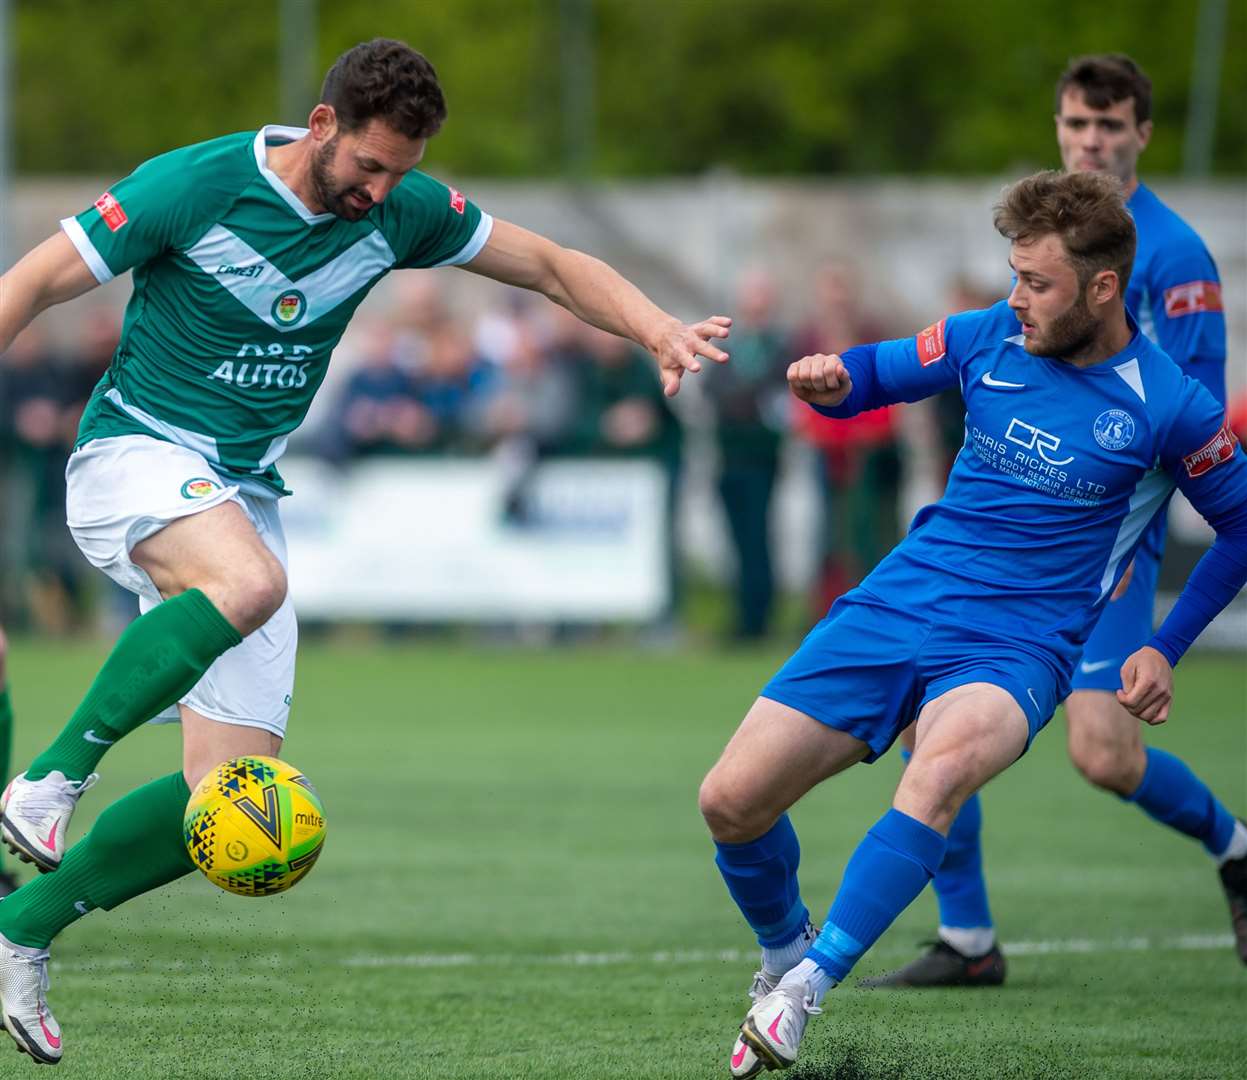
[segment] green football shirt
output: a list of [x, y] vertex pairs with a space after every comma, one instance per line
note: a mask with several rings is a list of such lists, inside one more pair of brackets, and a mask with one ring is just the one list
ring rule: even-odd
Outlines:
[[267, 165], [267, 147], [303, 137], [305, 129], [271, 126], [178, 149], [145, 162], [82, 213], [60, 224], [101, 284], [132, 268], [134, 288], [113, 362], [93, 394], [80, 426], [78, 445], [103, 437], [145, 433], [200, 452], [226, 478], [254, 495], [287, 495], [276, 464], [322, 381], [331, 355], [356, 308], [375, 284], [393, 269], [460, 265], [475, 257], [489, 238], [493, 220], [455, 190], [420, 172], [410, 172], [385, 200], [357, 222], [311, 212]]

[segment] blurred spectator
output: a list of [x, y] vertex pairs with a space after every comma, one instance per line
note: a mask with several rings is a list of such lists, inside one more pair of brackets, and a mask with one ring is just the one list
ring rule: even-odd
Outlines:
[[383, 323], [372, 323], [360, 337], [359, 363], [347, 381], [328, 426], [327, 441], [328, 455], [337, 461], [367, 456], [420, 452], [434, 448], [439, 434], [436, 418], [420, 401], [413, 376], [399, 364], [399, 350], [395, 333]]
[[1247, 445], [1247, 389], [1243, 389], [1236, 394], [1232, 394], [1228, 403], [1227, 418], [1230, 428], [1244, 445]]
[[398, 366], [413, 372], [419, 370], [427, 360], [427, 342], [434, 332], [452, 318], [439, 275], [430, 271], [410, 271], [393, 276], [393, 317], [391, 321], [396, 340]]
[[708, 365], [704, 386], [716, 420], [716, 437], [720, 459], [718, 486], [736, 556], [736, 609], [733, 636], [743, 641], [765, 637], [773, 606], [775, 589], [770, 538], [770, 509], [778, 468], [781, 443], [788, 414], [785, 370], [793, 358], [791, 338], [779, 325], [776, 312], [778, 293], [773, 278], [765, 271], [755, 270], [744, 275], [739, 283], [730, 344], [731, 361], [724, 366]]
[[[819, 567], [815, 582], [814, 607], [820, 616], [838, 596], [859, 582], [899, 539], [899, 497], [901, 481], [901, 460], [898, 438], [899, 405], [871, 411], [846, 420], [827, 420], [804, 406], [797, 406], [798, 423], [805, 436], [819, 448], [824, 498]], [[834, 261], [819, 268], [812, 281], [812, 313], [797, 336], [794, 358], [815, 353], [841, 353], [854, 345], [875, 342], [887, 336], [883, 324], [862, 302], [859, 270], [848, 264]]]
[[14, 520], [27, 522], [20, 537], [9, 537], [17, 564], [15, 578], [26, 582], [26, 595], [10, 599], [23, 605], [39, 628], [60, 632], [73, 628], [81, 615], [80, 563], [64, 522], [65, 464], [72, 441], [72, 426], [67, 417], [66, 386], [67, 363], [51, 349], [40, 326], [27, 327], [5, 354], [0, 369], [4, 413], [0, 418], [0, 431], [6, 434], [11, 484], [6, 496]]
[[481, 452], [491, 445], [489, 425], [490, 408], [503, 382], [499, 370], [478, 353], [472, 336], [464, 326], [450, 319], [446, 319], [428, 330], [425, 341], [426, 349], [425, 360], [415, 377], [417, 400], [433, 422], [432, 437], [427, 448], [446, 452]]
[[[577, 409], [576, 358], [568, 356], [556, 332], [540, 324], [531, 311], [517, 312], [509, 324], [505, 354], [500, 354], [496, 362], [501, 365], [497, 378], [477, 410], [477, 424], [488, 442], [521, 441], [529, 445], [530, 457], [537, 458], [558, 450], [570, 437]], [[561, 309], [553, 309], [559, 313], [559, 326], [564, 317], [579, 326], [578, 320]]]
[[675, 539], [675, 510], [679, 479], [683, 431], [664, 394], [652, 359], [625, 339], [581, 325], [572, 333], [556, 334], [555, 363], [569, 365], [576, 377], [577, 391], [575, 421], [569, 430], [563, 450], [583, 456], [648, 459], [662, 467], [667, 480], [667, 534], [665, 539], [669, 604], [660, 621], [671, 629], [681, 590]]

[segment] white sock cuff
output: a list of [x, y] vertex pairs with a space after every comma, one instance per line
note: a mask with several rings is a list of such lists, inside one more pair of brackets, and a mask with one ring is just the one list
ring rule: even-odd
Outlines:
[[941, 940], [964, 956], [971, 957], [981, 956], [989, 952], [995, 943], [995, 932], [992, 926], [967, 928], [957, 927], [949, 927], [941, 925], [938, 930], [938, 935]]
[[1236, 820], [1234, 829], [1230, 841], [1225, 850], [1215, 858], [1219, 866], [1232, 859], [1238, 859], [1247, 856], [1247, 827], [1242, 820]]

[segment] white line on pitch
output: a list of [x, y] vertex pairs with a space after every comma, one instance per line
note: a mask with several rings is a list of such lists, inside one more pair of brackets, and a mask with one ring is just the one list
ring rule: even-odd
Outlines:
[[[573, 952], [554, 954], [485, 954], [467, 953], [361, 954], [346, 958], [340, 962], [348, 967], [450, 968], [476, 966], [553, 966], [684, 965], [716, 962], [733, 963], [757, 960], [757, 950], [681, 950], [646, 952]], [[1234, 940], [1230, 933], [1159, 938], [1137, 937], [1102, 940], [1079, 939], [1005, 942], [1002, 947], [1008, 956], [1061, 955], [1159, 950], [1202, 951], [1233, 948]]]

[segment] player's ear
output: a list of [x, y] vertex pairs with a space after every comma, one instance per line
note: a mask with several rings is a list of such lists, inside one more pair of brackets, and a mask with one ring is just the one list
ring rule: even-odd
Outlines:
[[308, 125], [311, 133], [318, 142], [326, 142], [333, 138], [338, 132], [338, 124], [334, 107], [325, 103], [319, 103], [313, 109], [309, 117]]
[[1098, 304], [1107, 304], [1120, 294], [1120, 279], [1115, 271], [1107, 269], [1095, 274], [1089, 283], [1089, 298], [1091, 302]]
[[1145, 120], [1137, 125], [1140, 147], [1140, 151], [1146, 148], [1150, 141], [1153, 130], [1153, 122], [1150, 120]]

